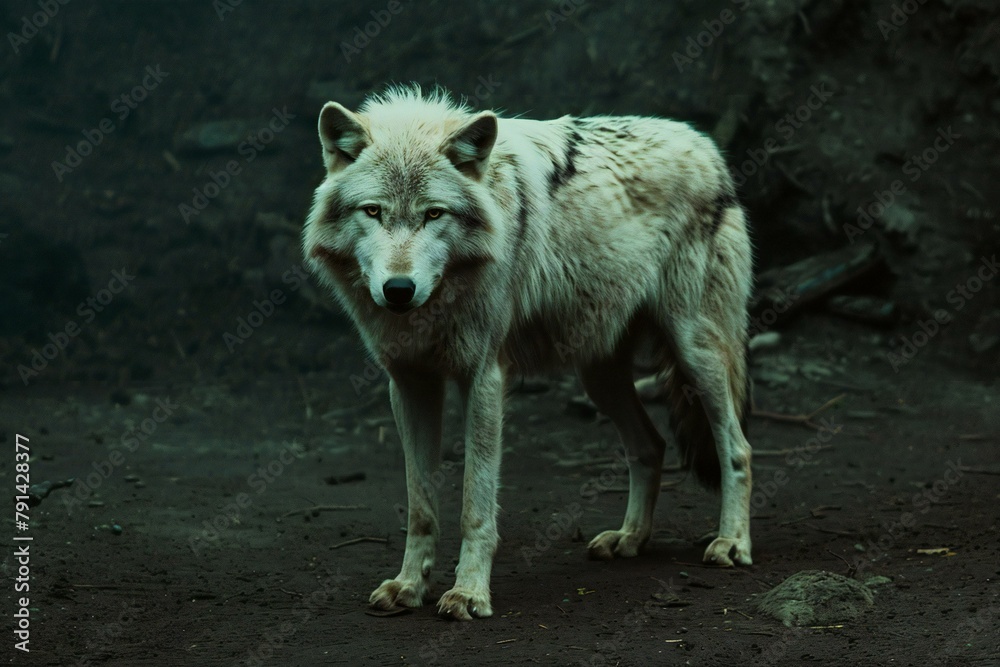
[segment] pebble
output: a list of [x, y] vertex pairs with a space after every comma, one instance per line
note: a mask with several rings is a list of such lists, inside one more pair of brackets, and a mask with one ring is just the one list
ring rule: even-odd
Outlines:
[[175, 139], [175, 147], [178, 153], [210, 153], [235, 148], [250, 134], [253, 129], [249, 123], [243, 120], [231, 119], [203, 123], [193, 126]]

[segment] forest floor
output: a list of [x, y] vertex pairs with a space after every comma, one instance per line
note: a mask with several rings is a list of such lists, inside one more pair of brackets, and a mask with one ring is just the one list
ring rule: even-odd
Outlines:
[[[755, 487], [753, 518], [754, 566], [733, 570], [701, 565], [705, 535], [716, 528], [718, 501], [681, 472], [668, 472], [652, 539], [640, 557], [606, 563], [586, 559], [586, 541], [601, 530], [618, 526], [625, 507], [627, 478], [613, 427], [606, 419], [566, 409], [581, 389], [573, 376], [533, 380], [511, 394], [505, 433], [501, 536], [492, 582], [494, 617], [465, 624], [437, 618], [434, 605], [385, 619], [366, 614], [368, 593], [402, 563], [405, 496], [402, 455], [382, 379], [364, 383], [365, 363], [353, 333], [272, 323], [268, 336], [319, 340], [341, 363], [326, 373], [261, 373], [251, 381], [200, 377], [188, 359], [159, 365], [162, 381], [112, 394], [93, 385], [67, 386], [27, 401], [8, 396], [0, 408], [6, 446], [13, 447], [13, 431], [30, 437], [32, 483], [76, 477], [73, 486], [54, 490], [31, 514], [31, 665], [447, 664], [726, 665], [734, 664], [997, 665], [1000, 612], [997, 449], [1000, 426], [997, 384], [974, 377], [932, 354], [917, 355], [896, 372], [872, 347], [863, 327], [811, 313], [794, 322], [777, 347], [754, 354], [757, 412], [807, 413], [842, 394], [846, 395], [807, 424], [752, 418]], [[791, 629], [756, 610], [755, 597], [803, 570], [824, 570], [865, 581], [878, 574], [892, 580], [873, 587], [874, 605], [856, 619]], [[460, 430], [455, 401], [450, 399], [441, 476], [442, 530], [435, 594], [448, 589], [459, 545], [458, 526], [462, 462], [452, 443]], [[665, 427], [665, 409], [650, 405], [656, 424]], [[7, 480], [13, 459], [0, 463]]]

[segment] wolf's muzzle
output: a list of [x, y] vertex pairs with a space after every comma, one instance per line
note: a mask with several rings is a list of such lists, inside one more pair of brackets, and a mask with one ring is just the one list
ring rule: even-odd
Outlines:
[[394, 277], [387, 280], [383, 286], [383, 294], [391, 309], [396, 311], [405, 310], [412, 300], [416, 290], [416, 285], [409, 277]]

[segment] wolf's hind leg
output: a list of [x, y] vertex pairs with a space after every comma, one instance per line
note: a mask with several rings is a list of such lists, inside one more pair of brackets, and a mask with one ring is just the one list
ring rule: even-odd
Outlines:
[[751, 492], [751, 449], [740, 422], [746, 418], [746, 365], [743, 347], [720, 336], [718, 327], [700, 317], [686, 319], [676, 318], [675, 339], [678, 360], [694, 385], [694, 392], [700, 400], [690, 406], [690, 410], [701, 411], [707, 419], [714, 442], [697, 442], [698, 447], [714, 447], [720, 468], [721, 496], [721, 511], [718, 537], [706, 548], [703, 561], [725, 566], [752, 564], [749, 511]]
[[381, 609], [390, 609], [397, 606], [420, 607], [428, 592], [431, 569], [434, 565], [437, 539], [439, 533], [437, 491], [432, 477], [439, 464], [444, 390], [444, 379], [434, 374], [406, 371], [392, 371], [390, 386], [390, 399], [404, 451], [408, 502], [408, 525], [403, 563], [399, 574], [393, 579], [385, 580], [370, 596], [370, 606]]
[[609, 417], [616, 426], [626, 451], [629, 473], [629, 495], [623, 524], [619, 530], [607, 530], [596, 536], [589, 544], [588, 550], [591, 557], [604, 560], [635, 556], [651, 535], [653, 514], [660, 491], [660, 482], [665, 443], [650, 420], [635, 390], [631, 373], [631, 356], [620, 351], [613, 357], [580, 367], [579, 374], [585, 389], [600, 411]]

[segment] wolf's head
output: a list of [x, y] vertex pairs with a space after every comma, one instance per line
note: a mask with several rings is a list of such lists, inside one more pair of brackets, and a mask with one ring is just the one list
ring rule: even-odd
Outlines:
[[425, 304], [451, 268], [489, 260], [491, 220], [496, 220], [496, 206], [485, 191], [484, 181], [490, 155], [497, 137], [499, 119], [491, 112], [472, 113], [438, 93], [426, 98], [416, 89], [396, 89], [366, 101], [357, 114], [334, 102], [326, 103], [319, 117], [319, 133], [328, 176], [316, 190], [315, 201], [304, 230], [304, 251], [315, 272], [343, 291], [366, 289], [376, 304], [399, 314]]

